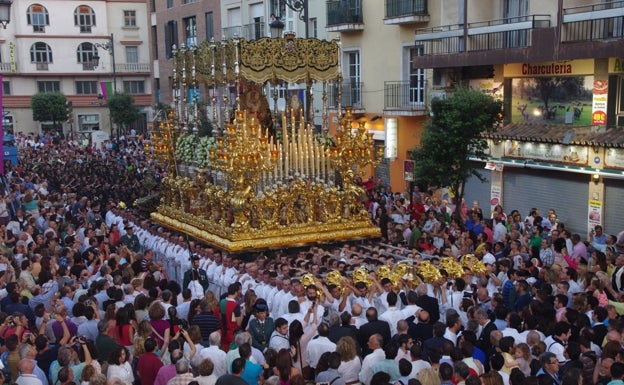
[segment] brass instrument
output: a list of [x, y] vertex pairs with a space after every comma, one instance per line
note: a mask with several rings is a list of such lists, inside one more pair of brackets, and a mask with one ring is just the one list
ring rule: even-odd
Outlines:
[[364, 267], [360, 267], [353, 271], [352, 281], [354, 285], [358, 283], [359, 282], [364, 282], [369, 289], [373, 282], [373, 280], [369, 277], [369, 273], [368, 270]]
[[474, 275], [480, 274], [484, 274], [486, 272], [486, 268], [483, 262], [476, 257], [472, 254], [467, 254], [460, 258], [460, 260], [462, 267], [468, 267]]
[[322, 290], [319, 287], [319, 285], [317, 285], [317, 281], [313, 274], [309, 273], [305, 273], [301, 278], [301, 283], [303, 287], [307, 290], [310, 286], [314, 287], [316, 289], [317, 299], [318, 300], [322, 299], [323, 294]]
[[343, 285], [342, 284], [342, 274], [337, 270], [332, 270], [327, 274], [325, 278], [325, 282], [327, 286], [332, 285], [333, 285], [339, 288], [341, 295], [343, 294], [345, 289]]

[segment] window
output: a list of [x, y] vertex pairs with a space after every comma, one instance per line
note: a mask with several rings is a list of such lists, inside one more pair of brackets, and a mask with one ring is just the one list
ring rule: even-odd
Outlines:
[[52, 52], [50, 46], [43, 42], [37, 42], [32, 45], [30, 50], [31, 60], [32, 63], [53, 63], [52, 56]]
[[344, 99], [343, 102], [344, 105], [361, 106], [361, 74], [360, 51], [349, 51], [345, 52], [346, 58], [346, 70], [348, 71], [345, 79], [347, 83], [345, 92], [343, 92]]
[[76, 94], [83, 95], [95, 95], [99, 93], [98, 85], [97, 81], [76, 81], [75, 84], [76, 90]]
[[124, 27], [135, 27], [137, 26], [136, 21], [136, 11], [132, 10], [125, 10], [124, 13]]
[[174, 45], [178, 46], [177, 21], [170, 21], [165, 24], [164, 29], [165, 44], [166, 58], [168, 59], [172, 57], [172, 46]]
[[100, 118], [99, 114], [77, 114], [78, 124], [78, 131], [86, 131], [99, 130]]
[[317, 18], [310, 18], [309, 21], [308, 27], [309, 29], [310, 37], [317, 38], [318, 36], [318, 29]]
[[60, 92], [60, 81], [37, 81], [37, 86], [38, 92]]
[[139, 62], [138, 55], [138, 46], [127, 46], [125, 47], [126, 53], [126, 62], [129, 63], [137, 63]]
[[78, 26], [80, 28], [80, 32], [87, 33], [92, 32], [92, 27], [96, 25], [95, 13], [91, 7], [87, 5], [80, 5], [75, 9], [74, 14], [74, 18], [75, 26]]
[[183, 0], [183, 2], [184, 4], [195, 3], [195, 0]]
[[187, 47], [197, 46], [197, 31], [196, 16], [185, 18], [183, 20], [185, 31], [185, 43]]
[[91, 64], [93, 61], [93, 57], [97, 55], [97, 50], [94, 44], [88, 42], [84, 42], [79, 45], [77, 49], [77, 62], [84, 64]]
[[409, 93], [409, 102], [416, 104], [424, 104], [425, 100], [425, 71], [421, 68], [417, 68], [414, 61], [417, 56], [422, 56], [424, 48], [423, 46], [418, 46], [416, 47], [409, 47], [407, 54], [408, 63]]
[[173, 8], [174, 4], [173, 0], [167, 0], [167, 8]]
[[205, 13], [206, 35], [206, 40], [210, 41], [214, 36], [214, 27], [213, 16], [213, 12], [207, 12]]
[[39, 4], [33, 4], [28, 7], [27, 14], [27, 24], [33, 26], [33, 32], [45, 32], [45, 26], [49, 25], [49, 15], [47, 9], [43, 6]]
[[2, 91], [3, 95], [11, 95], [11, 92], [10, 81], [3, 81], [2, 84]]
[[134, 80], [132, 81], [125, 81], [123, 82], [123, 86], [124, 92], [132, 94], [144, 94], [145, 92], [145, 81]]

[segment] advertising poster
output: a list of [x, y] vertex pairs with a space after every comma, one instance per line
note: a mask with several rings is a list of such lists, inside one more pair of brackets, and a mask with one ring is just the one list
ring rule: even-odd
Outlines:
[[588, 231], [590, 231], [597, 225], [602, 225], [602, 202], [597, 200], [589, 200], [588, 209]]
[[494, 212], [494, 208], [498, 205], [501, 204], [501, 190], [500, 186], [492, 185], [491, 189], [490, 210], [491, 213]]
[[607, 109], [608, 80], [604, 79], [595, 79], [594, 82], [593, 92], [592, 111], [592, 125], [607, 125], [607, 117], [606, 113]]

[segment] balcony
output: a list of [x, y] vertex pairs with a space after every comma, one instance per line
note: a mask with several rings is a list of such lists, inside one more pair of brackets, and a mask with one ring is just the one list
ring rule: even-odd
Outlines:
[[150, 73], [151, 71], [149, 63], [117, 63], [115, 66], [115, 71], [118, 73]]
[[7, 62], [4, 62], [0, 63], [0, 73], [7, 74], [5, 73], [15, 72], [14, 69], [12, 69], [11, 63]]
[[[341, 102], [341, 107], [351, 106], [356, 110], [360, 110], [364, 109], [362, 102], [362, 97], [363, 83], [359, 82], [351, 82], [347, 81], [342, 83]], [[328, 88], [327, 94], [328, 106], [330, 109], [334, 109], [338, 108], [338, 84], [334, 84]]]
[[532, 34], [535, 29], [550, 28], [550, 15], [529, 15], [517, 17], [469, 23], [465, 31], [461, 24], [417, 29], [416, 34], [416, 45], [424, 45], [424, 55], [447, 55], [465, 52], [474, 52], [498, 50], [517, 48], [526, 48], [531, 46], [533, 38]]
[[363, 17], [361, 0], [334, 0], [327, 2], [327, 24], [326, 28], [328, 32], [339, 32], [360, 31], [364, 29]]
[[231, 27], [223, 28], [223, 37], [226, 39], [231, 39], [236, 36], [242, 38], [246, 40], [252, 40], [259, 39], [263, 37], [268, 37], [266, 32], [264, 23], [253, 23], [240, 26]]
[[624, 1], [613, 1], [567, 8], [563, 8], [563, 17], [561, 42], [577, 42], [600, 41], [615, 39], [622, 39], [624, 36]]
[[430, 18], [428, 13], [427, 0], [386, 0], [385, 5], [385, 15], [384, 24], [389, 25], [393, 25], [410, 24], [428, 22]]
[[403, 115], [412, 116], [425, 115], [427, 106], [426, 103], [426, 82], [424, 80], [413, 85], [408, 81], [388, 81], [384, 82], [384, 114], [389, 115]]

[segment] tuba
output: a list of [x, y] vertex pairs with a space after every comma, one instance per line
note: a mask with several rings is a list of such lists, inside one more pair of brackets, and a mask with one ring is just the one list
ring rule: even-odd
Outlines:
[[370, 288], [373, 282], [372, 279], [370, 279], [368, 271], [365, 267], [360, 267], [353, 271], [352, 281], [354, 285], [360, 282], [362, 282], [366, 284], [367, 288]]
[[332, 270], [326, 275], [325, 280], [327, 286], [332, 285], [333, 285], [339, 288], [341, 295], [344, 293], [344, 288], [341, 283], [342, 279], [342, 274], [337, 270]]

